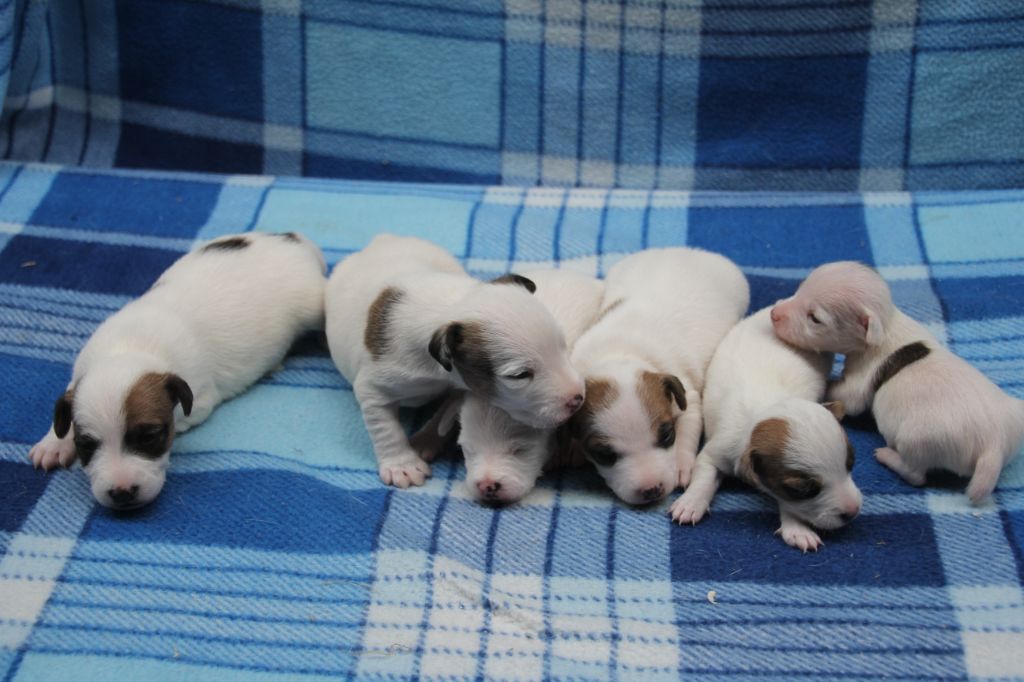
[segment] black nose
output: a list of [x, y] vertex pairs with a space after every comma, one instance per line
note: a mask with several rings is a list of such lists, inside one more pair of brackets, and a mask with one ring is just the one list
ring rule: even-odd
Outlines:
[[856, 514], [851, 514], [843, 512], [838, 515], [843, 523], [847, 523], [853, 520], [856, 516]]
[[133, 485], [129, 488], [113, 488], [108, 491], [108, 495], [115, 505], [120, 506], [126, 506], [132, 504], [137, 498], [139, 487], [138, 485]]
[[645, 489], [641, 492], [642, 496], [645, 501], [653, 501], [658, 499], [663, 496], [664, 488], [662, 484]]
[[580, 394], [576, 394], [571, 400], [567, 402], [567, 407], [572, 410], [577, 410], [582, 404], [585, 398]]
[[500, 482], [493, 482], [484, 487], [484, 491], [485, 496], [489, 497], [493, 497], [500, 491], [502, 486]]

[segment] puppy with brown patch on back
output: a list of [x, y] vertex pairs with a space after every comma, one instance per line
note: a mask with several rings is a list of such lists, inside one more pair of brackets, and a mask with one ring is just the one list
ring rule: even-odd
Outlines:
[[671, 518], [681, 524], [697, 524], [706, 513], [724, 475], [737, 477], [777, 500], [782, 524], [777, 532], [787, 544], [805, 551], [818, 549], [822, 542], [813, 527], [834, 530], [859, 514], [862, 498], [851, 476], [854, 454], [840, 422], [843, 407], [838, 403], [821, 406], [833, 355], [796, 349], [778, 339], [773, 331], [768, 307], [739, 322], [725, 337], [710, 364], [703, 396], [705, 445], [697, 457], [692, 479], [684, 494], [670, 507]]
[[749, 303], [749, 288], [745, 277], [736, 265], [721, 255], [690, 248], [649, 249], [626, 257], [609, 270], [600, 318], [576, 343], [571, 361], [587, 380], [587, 401], [570, 425], [574, 439], [618, 497], [632, 505], [657, 502], [679, 485], [688, 484], [701, 433], [701, 396], [706, 368], [719, 342], [744, 313]]
[[793, 296], [777, 303], [771, 314], [777, 336], [795, 346], [845, 353], [843, 377], [829, 388], [829, 398], [842, 401], [852, 416], [870, 409], [888, 446], [875, 451], [876, 459], [912, 485], [924, 485], [927, 471], [941, 468], [971, 478], [966, 491], [971, 504], [979, 504], [992, 492], [1005, 465], [1016, 456], [1024, 440], [1024, 402], [1008, 395], [971, 365], [945, 348], [925, 327], [899, 310], [893, 303], [888, 285], [876, 271], [862, 264], [848, 261], [826, 264], [812, 271]]
[[583, 402], [583, 381], [570, 364], [564, 335], [549, 311], [533, 296], [534, 282], [514, 274], [487, 283], [471, 278], [451, 255], [425, 240], [384, 234], [376, 237], [366, 248], [340, 262], [331, 274], [326, 295], [327, 336], [332, 358], [345, 378], [351, 383], [374, 448], [382, 483], [403, 487], [422, 484], [431, 471], [429, 465], [411, 445], [398, 419], [399, 405], [419, 406], [454, 388], [482, 397], [517, 421], [535, 428], [553, 428], [568, 419]]
[[35, 465], [46, 469], [79, 461], [90, 478], [93, 497], [108, 508], [127, 509], [142, 506], [156, 498], [163, 486], [174, 435], [204, 421], [219, 403], [238, 394], [279, 364], [296, 338], [307, 331], [323, 328], [323, 300], [326, 265], [318, 246], [298, 235], [251, 233], [218, 238], [183, 256], [164, 272], [151, 289], [100, 324], [77, 357], [68, 389], [56, 402], [52, 429], [28, 454]]

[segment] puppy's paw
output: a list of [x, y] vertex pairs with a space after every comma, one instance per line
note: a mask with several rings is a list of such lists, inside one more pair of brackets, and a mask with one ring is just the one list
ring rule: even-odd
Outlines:
[[384, 485], [392, 485], [399, 488], [405, 488], [423, 485], [426, 479], [431, 476], [431, 466], [413, 453], [406, 457], [398, 457], [379, 463], [379, 476]]
[[702, 520], [709, 510], [709, 501], [702, 496], [695, 494], [685, 493], [672, 504], [669, 510], [672, 521], [681, 525], [686, 524], [695, 525]]
[[776, 535], [780, 536], [786, 544], [800, 550], [805, 553], [809, 551], [815, 552], [824, 544], [817, 533], [812, 529], [801, 524], [793, 524], [784, 522], [780, 528], [776, 531]]
[[59, 466], [67, 468], [73, 464], [76, 458], [76, 453], [74, 444], [71, 438], [60, 439], [51, 434], [45, 437], [31, 448], [28, 455], [34, 467], [48, 471]]
[[677, 456], [678, 486], [682, 488], [687, 488], [690, 483], [696, 459], [696, 454], [689, 452], [679, 452]]

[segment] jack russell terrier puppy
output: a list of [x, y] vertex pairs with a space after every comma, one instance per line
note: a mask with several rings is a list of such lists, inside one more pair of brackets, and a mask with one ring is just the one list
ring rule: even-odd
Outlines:
[[843, 407], [837, 403], [821, 404], [832, 363], [832, 354], [799, 350], [779, 340], [773, 332], [770, 308], [765, 308], [737, 324], [722, 341], [708, 369], [706, 386], [703, 395], [705, 444], [697, 458], [690, 485], [670, 509], [671, 518], [681, 524], [699, 522], [707, 512], [723, 476], [735, 476], [777, 500], [782, 524], [777, 533], [791, 546], [805, 551], [818, 549], [822, 542], [811, 526], [835, 530], [859, 514], [862, 498], [850, 475], [855, 455], [840, 422]]
[[1017, 454], [1024, 439], [1024, 403], [1004, 393], [982, 373], [942, 346], [926, 328], [895, 307], [887, 283], [872, 269], [856, 262], [836, 262], [817, 267], [800, 286], [795, 295], [776, 304], [771, 316], [779, 338], [799, 347], [845, 353], [843, 377], [829, 388], [829, 399], [842, 401], [850, 415], [858, 415], [870, 408], [887, 446], [875, 450], [876, 459], [914, 486], [924, 485], [927, 470], [943, 469], [971, 478], [966, 492], [972, 504], [978, 504], [993, 491], [1003, 467]]
[[219, 238], [181, 257], [145, 293], [100, 324], [77, 357], [68, 389], [56, 402], [52, 430], [28, 453], [34, 465], [49, 470], [57, 465], [68, 466], [77, 458], [88, 474], [95, 499], [105, 506], [120, 509], [138, 508], [154, 500], [164, 485], [170, 450], [175, 434], [203, 422], [220, 402], [235, 396], [279, 365], [297, 336], [322, 327], [326, 265], [318, 246], [294, 233], [276, 234], [248, 233]]
[[[458, 416], [460, 427], [458, 442], [465, 456], [467, 489], [478, 501], [505, 504], [517, 501], [531, 491], [556, 448], [556, 429], [537, 428], [518, 422], [483, 396], [471, 393], [464, 396]], [[601, 304], [604, 282], [570, 270], [550, 270], [524, 273], [536, 286], [535, 297], [546, 306], [560, 326], [570, 350], [575, 342], [596, 318]]]
[[747, 280], [735, 264], [720, 255], [686, 247], [645, 250], [625, 258], [608, 271], [602, 312], [597, 322], [578, 340], [572, 354], [573, 363], [586, 377], [586, 401], [571, 423], [572, 436], [618, 497], [631, 505], [656, 502], [679, 486], [688, 484], [702, 429], [701, 398], [706, 368], [720, 340], [743, 315], [750, 301]]
[[536, 428], [553, 428], [567, 420], [584, 402], [584, 383], [570, 363], [563, 333], [549, 311], [532, 295], [535, 285], [527, 278], [510, 274], [488, 283], [470, 277], [448, 252], [424, 240], [380, 234], [363, 250], [345, 259], [333, 270], [326, 292], [327, 337], [333, 361], [352, 385], [374, 447], [382, 482], [402, 488], [423, 483], [431, 469], [411, 445], [398, 419], [398, 405], [421, 405], [453, 388], [482, 396], [520, 422]]

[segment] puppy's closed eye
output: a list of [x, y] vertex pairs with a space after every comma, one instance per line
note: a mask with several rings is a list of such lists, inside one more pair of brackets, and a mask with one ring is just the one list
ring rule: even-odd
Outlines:
[[821, 491], [822, 487], [819, 481], [808, 475], [796, 472], [792, 472], [782, 479], [779, 486], [783, 495], [794, 501], [808, 500], [818, 495]]
[[168, 425], [164, 424], [144, 424], [132, 428], [127, 431], [124, 439], [126, 448], [138, 454], [154, 457], [159, 457], [167, 450]]
[[671, 422], [664, 422], [659, 426], [656, 444], [658, 448], [665, 449], [671, 447], [675, 442], [675, 438], [676, 436], [674, 424]]
[[602, 441], [595, 438], [589, 438], [584, 445], [584, 452], [586, 456], [598, 466], [610, 467], [614, 465], [618, 458], [618, 454], [613, 448]]

